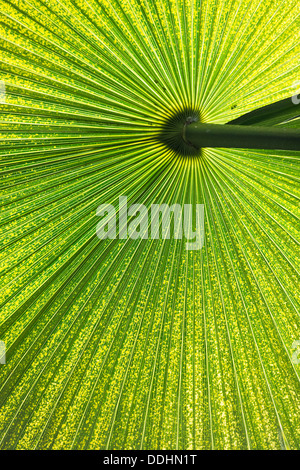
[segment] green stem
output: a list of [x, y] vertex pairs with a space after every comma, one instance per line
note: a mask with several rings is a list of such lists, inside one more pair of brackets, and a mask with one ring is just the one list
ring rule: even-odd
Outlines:
[[189, 145], [194, 148], [208, 147], [217, 148], [232, 148], [255, 149], [300, 150], [300, 130], [275, 127], [251, 126], [233, 125], [227, 124], [223, 125], [215, 124], [208, 124], [196, 122], [190, 124], [186, 124], [183, 129], [183, 139]]

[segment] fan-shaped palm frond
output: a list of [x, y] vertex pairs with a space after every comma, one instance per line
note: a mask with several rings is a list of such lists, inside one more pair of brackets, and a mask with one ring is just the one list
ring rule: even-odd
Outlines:
[[[272, 109], [272, 105], [296, 94], [295, 83], [299, 77], [300, 3], [296, 0], [41, 0], [0, 0], [1, 18], [0, 68], [5, 97], [1, 106], [1, 246], [0, 339], [6, 344], [6, 364], [0, 364], [0, 447], [6, 449], [254, 449], [299, 448], [299, 367], [293, 356], [295, 341], [300, 339], [299, 302], [299, 150], [207, 148], [190, 152], [174, 146], [173, 125], [197, 113], [201, 123], [298, 127], [300, 106]], [[120, 196], [127, 197], [127, 204], [205, 204], [205, 239], [203, 249], [187, 251], [184, 238], [155, 239], [109, 238], [101, 241], [96, 235], [99, 204], [118, 206]]]

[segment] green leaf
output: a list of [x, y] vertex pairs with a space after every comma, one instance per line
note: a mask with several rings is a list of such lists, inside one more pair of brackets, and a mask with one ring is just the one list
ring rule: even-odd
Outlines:
[[293, 95], [295, 96], [262, 107], [245, 114], [236, 119], [232, 120], [227, 124], [240, 125], [271, 126], [294, 127], [300, 127], [300, 104], [298, 95]]
[[[249, 112], [292, 96], [299, 73], [299, 34], [300, 2], [294, 0], [109, 0], [0, 0], [1, 22], [0, 66], [1, 92], [0, 163], [1, 167], [0, 338], [6, 346], [6, 364], [0, 364], [0, 448], [10, 449], [299, 449], [299, 365], [294, 359], [296, 342], [300, 340], [299, 303], [299, 151], [276, 150], [204, 149], [190, 156], [171, 149], [159, 136], [177, 116], [198, 112], [203, 123], [225, 124]], [[118, 209], [119, 196], [127, 196], [128, 204], [205, 204], [205, 237], [203, 249], [187, 251], [185, 239], [97, 239], [98, 206], [109, 203]], [[297, 105], [263, 121], [280, 126], [296, 112]]]

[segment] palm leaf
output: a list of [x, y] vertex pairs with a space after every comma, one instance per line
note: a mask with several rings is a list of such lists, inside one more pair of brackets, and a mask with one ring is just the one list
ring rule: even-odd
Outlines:
[[[0, 70], [6, 94], [1, 109], [1, 305], [0, 340], [6, 343], [6, 364], [0, 364], [0, 445], [2, 449], [262, 449], [299, 448], [299, 366], [294, 362], [292, 345], [299, 339], [299, 152], [284, 150], [203, 149], [194, 155], [183, 155], [158, 138], [176, 116], [198, 111], [203, 123], [224, 124], [244, 116], [244, 124], [275, 125], [296, 125], [294, 108], [269, 113], [264, 117], [246, 113], [291, 97], [299, 74], [299, 1], [274, 0], [48, 0], [0, 0], [1, 21]], [[200, 251], [186, 251], [184, 240], [100, 239], [96, 238], [97, 208], [100, 204], [117, 204], [120, 195], [126, 195], [129, 203], [205, 204], [205, 244]]]

